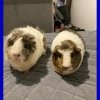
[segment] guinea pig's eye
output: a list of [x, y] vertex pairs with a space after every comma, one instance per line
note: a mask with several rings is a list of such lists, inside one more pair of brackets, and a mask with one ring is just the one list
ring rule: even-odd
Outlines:
[[57, 59], [62, 57], [62, 54], [58, 53], [60, 52], [57, 52], [53, 53], [53, 56]]
[[73, 58], [75, 54], [72, 52], [71, 55], [72, 59]]
[[24, 44], [24, 48], [27, 49], [28, 47], [28, 45], [26, 44]]
[[61, 58], [63, 56], [59, 53], [58, 52], [58, 57]]
[[8, 39], [8, 46], [12, 46], [14, 42], [12, 40]]

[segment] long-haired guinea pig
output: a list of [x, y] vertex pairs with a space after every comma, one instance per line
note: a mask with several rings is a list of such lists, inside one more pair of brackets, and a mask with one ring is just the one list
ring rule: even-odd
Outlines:
[[81, 36], [77, 33], [70, 31], [65, 30], [65, 31], [60, 32], [54, 39], [51, 47], [52, 55], [52, 60], [54, 67], [55, 72], [57, 72], [59, 74], [63, 75], [67, 75], [73, 73], [78, 70], [82, 62], [86, 47], [84, 41]]
[[10, 63], [13, 69], [14, 68], [15, 70], [22, 71], [27, 71], [36, 64], [39, 58], [44, 54], [45, 54], [46, 50], [46, 38], [42, 32], [37, 29], [36, 29], [32, 27], [28, 26], [26, 27], [13, 29], [9, 35], [7, 37], [5, 41], [4, 50], [5, 48], [5, 56]]

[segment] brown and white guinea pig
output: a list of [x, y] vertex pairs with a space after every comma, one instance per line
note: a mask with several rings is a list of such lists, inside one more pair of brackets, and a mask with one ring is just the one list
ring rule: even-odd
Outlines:
[[5, 41], [5, 47], [4, 45], [5, 52], [5, 56], [10, 63], [13, 69], [14, 68], [15, 70], [22, 71], [27, 71], [36, 64], [38, 60], [46, 51], [46, 39], [43, 33], [38, 30], [32, 27], [28, 26], [26, 27], [13, 29], [9, 35], [7, 37]]
[[65, 31], [60, 32], [54, 39], [51, 47], [52, 55], [52, 61], [54, 66], [54, 70], [58, 73], [62, 75], [67, 75], [73, 73], [78, 70], [82, 62], [86, 47], [85, 48], [85, 44], [81, 36], [77, 33], [70, 31], [65, 30]]

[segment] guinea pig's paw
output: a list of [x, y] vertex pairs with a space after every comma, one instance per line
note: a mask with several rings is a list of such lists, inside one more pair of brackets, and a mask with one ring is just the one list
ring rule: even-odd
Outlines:
[[31, 69], [30, 69], [28, 70], [27, 70], [22, 73], [27, 74], [29, 73]]
[[61, 74], [60, 71], [55, 68], [54, 71], [55, 72], [60, 75]]
[[17, 71], [15, 68], [10, 65], [11, 72], [13, 72]]
[[43, 56], [45, 56], [47, 52], [46, 49], [45, 51], [44, 49]]
[[58, 74], [58, 75], [63, 76], [62, 72], [61, 72], [57, 70], [54, 71]]

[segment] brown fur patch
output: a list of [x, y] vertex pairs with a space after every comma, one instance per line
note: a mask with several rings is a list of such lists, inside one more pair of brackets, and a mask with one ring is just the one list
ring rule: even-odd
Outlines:
[[71, 56], [71, 62], [72, 66], [69, 66], [73, 68], [74, 71], [78, 66], [80, 64], [81, 58], [81, 52], [79, 51], [81, 51], [78, 47], [77, 49], [76, 43], [75, 45], [72, 41], [68, 40], [64, 40], [66, 41], [62, 41], [61, 45], [58, 45], [56, 46], [52, 55], [52, 59], [53, 63], [56, 68], [54, 68], [58, 71], [57, 72], [61, 74], [63, 71], [67, 70], [67, 68], [63, 67], [63, 55], [57, 51], [59, 50], [57, 49], [64, 50], [66, 51], [67, 50], [72, 50], [72, 52], [70, 56]]
[[36, 49], [36, 42], [34, 41], [35, 37], [34, 36], [29, 34], [25, 34], [24, 36], [23, 34], [22, 40], [23, 44], [23, 48], [22, 53], [25, 57], [25, 59], [26, 61], [33, 52], [34, 54], [34, 50]]
[[[57, 73], [63, 72], [61, 71], [62, 67], [63, 59], [63, 55], [56, 50], [55, 51], [52, 55], [52, 59], [53, 63], [57, 70], [55, 70], [59, 72]], [[57, 47], [56, 46], [56, 48], [57, 48]]]
[[73, 50], [73, 47], [75, 47], [75, 45], [72, 41], [68, 40], [64, 40], [66, 41], [62, 41], [61, 45], [61, 49], [63, 50], [66, 49], [64, 50], [68, 49]]
[[7, 45], [8, 47], [13, 45], [13, 44], [16, 40], [22, 36], [23, 32], [21, 30], [17, 30], [15, 28], [12, 32], [12, 36], [7, 40]]
[[72, 66], [75, 70], [77, 68], [81, 61], [81, 56], [82, 58], [80, 51], [76, 49], [76, 51], [75, 49], [71, 55], [71, 60]]

